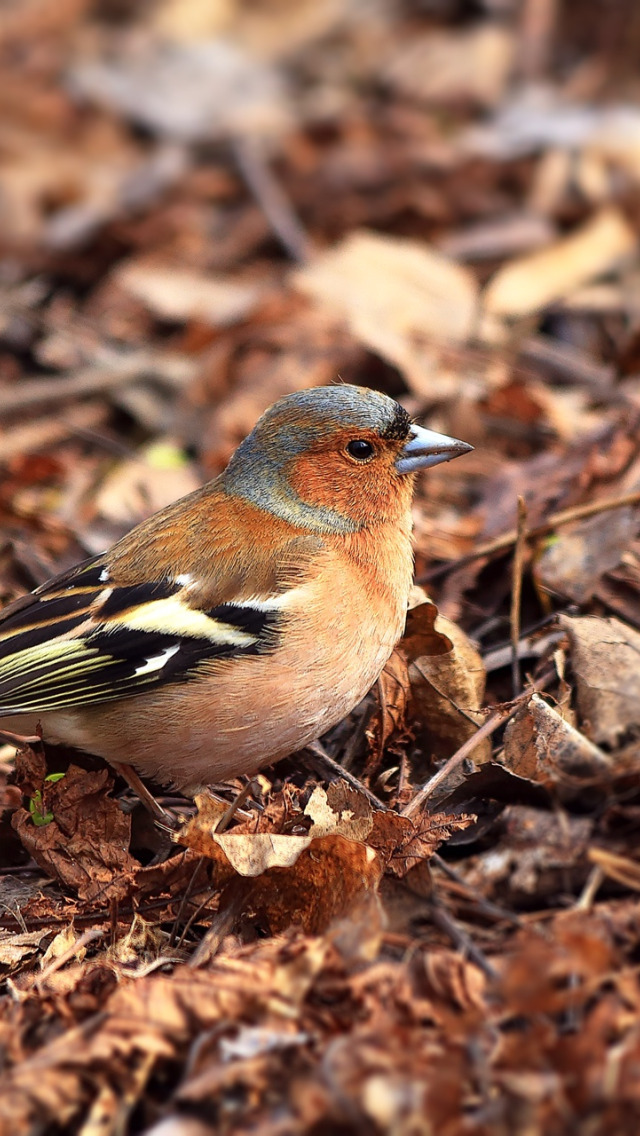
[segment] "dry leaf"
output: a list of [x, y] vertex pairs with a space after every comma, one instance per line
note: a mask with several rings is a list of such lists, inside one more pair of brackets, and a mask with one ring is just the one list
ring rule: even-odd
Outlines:
[[482, 297], [482, 305], [485, 313], [505, 319], [524, 318], [563, 298], [583, 285], [611, 270], [634, 254], [637, 248], [637, 236], [620, 211], [612, 207], [606, 207], [580, 229], [545, 249], [509, 262], [493, 276]]
[[71, 765], [62, 780], [45, 785], [41, 811], [43, 815], [51, 813], [53, 818], [47, 823], [36, 825], [29, 811], [22, 809], [13, 814], [12, 823], [26, 849], [45, 872], [76, 892], [80, 898], [92, 902], [104, 902], [112, 898], [122, 898], [130, 893], [134, 872], [140, 866], [128, 851], [132, 818], [121, 811], [117, 802], [105, 795], [113, 783], [106, 768], [91, 773]]
[[[440, 614], [431, 600], [411, 609], [408, 614], [405, 634], [396, 649], [407, 661], [411, 695], [409, 719], [412, 730], [431, 754], [448, 756], [475, 732], [484, 719], [479, 712], [483, 702], [485, 683], [485, 672], [481, 657], [462, 630], [453, 622]], [[492, 743], [488, 739], [476, 747], [473, 758], [477, 762], [490, 760]]]
[[465, 880], [471, 888], [490, 898], [497, 897], [501, 903], [519, 904], [528, 897], [535, 897], [536, 904], [551, 900], [557, 903], [558, 895], [584, 886], [589, 870], [586, 860], [586, 851], [593, 832], [593, 822], [588, 818], [563, 815], [561, 824], [556, 814], [520, 805], [511, 805], [503, 812], [501, 820], [502, 838], [487, 851], [474, 858], [465, 872]]
[[[376, 893], [382, 874], [383, 866], [381, 857], [368, 845], [337, 835], [329, 835], [313, 840], [310, 846], [299, 854], [292, 868], [275, 867], [266, 872], [254, 883], [250, 895], [251, 906], [268, 925], [272, 933], [276, 934], [291, 926], [301, 926], [308, 934], [317, 934], [326, 930], [334, 921], [350, 914], [356, 904], [362, 902], [370, 892]], [[231, 882], [225, 890], [230, 896], [234, 886]], [[226, 897], [224, 893], [220, 900], [223, 907]]]
[[321, 786], [316, 786], [303, 812], [314, 821], [308, 834], [314, 838], [331, 833], [338, 833], [354, 840], [366, 841], [374, 825], [374, 813], [366, 798], [348, 785], [345, 781], [338, 780], [330, 783], [327, 789]]
[[518, 712], [505, 729], [503, 763], [516, 775], [560, 789], [562, 798], [576, 796], [587, 783], [601, 784], [606, 781], [611, 768], [611, 759], [565, 720], [536, 693]]
[[273, 867], [284, 868], [292, 867], [306, 848], [312, 843], [313, 838], [309, 836], [283, 835], [262, 833], [248, 834], [237, 834], [233, 833], [212, 834], [211, 839], [220, 848], [230, 865], [238, 875], [249, 877], [259, 876]]
[[5, 975], [18, 968], [21, 962], [35, 953], [44, 939], [51, 935], [50, 929], [46, 928], [33, 931], [14, 933], [0, 932], [0, 967]]
[[220, 276], [216, 277], [192, 270], [159, 264], [130, 261], [122, 265], [113, 275], [116, 283], [141, 302], [159, 319], [179, 322], [199, 320], [214, 327], [229, 326], [246, 318], [256, 308], [265, 290], [260, 284], [241, 282]]
[[392, 812], [374, 814], [374, 828], [369, 838], [369, 843], [378, 850], [385, 860], [387, 872], [402, 879], [419, 864], [426, 864], [442, 844], [446, 842], [454, 832], [461, 831], [473, 824], [476, 818], [467, 814], [447, 815], [442, 813], [422, 814], [415, 820]]
[[414, 37], [408, 45], [403, 44], [394, 52], [385, 74], [392, 86], [413, 98], [429, 103], [469, 100], [489, 107], [499, 100], [507, 81], [513, 60], [515, 46], [513, 33], [503, 26], [486, 22], [463, 32], [459, 27], [452, 32], [431, 30], [422, 36]]
[[161, 0], [152, 11], [152, 26], [161, 38], [177, 41], [196, 41], [215, 37], [225, 31], [233, 15], [235, 7], [234, 0]]
[[[618, 566], [639, 528], [640, 510], [636, 505], [608, 510], [599, 515], [559, 528], [535, 562], [535, 575], [541, 587], [568, 597], [577, 603], [584, 604], [593, 597], [604, 573]], [[638, 481], [629, 487], [629, 493], [638, 488]]]
[[239, 46], [224, 40], [187, 41], [170, 43], [146, 38], [137, 42], [133, 39], [110, 57], [82, 60], [73, 67], [71, 79], [76, 92], [165, 137], [188, 142], [222, 137], [232, 134], [281, 134], [290, 123], [282, 75], [267, 64], [251, 56]]
[[316, 255], [306, 267], [293, 274], [294, 286], [345, 320], [352, 334], [366, 346], [399, 368], [413, 389], [433, 396], [436, 379], [433, 373], [434, 347], [450, 344], [463, 344], [472, 333], [477, 310], [477, 284], [469, 271], [424, 243], [382, 236], [364, 231], [352, 233], [332, 250]]
[[[349, 829], [351, 823], [340, 803], [344, 804], [350, 791], [345, 787], [332, 793], [338, 812], [328, 803], [326, 795], [318, 794], [312, 804], [311, 813], [317, 816], [320, 830], [326, 834], [320, 836], [233, 832], [218, 834], [212, 831], [209, 805], [187, 824], [179, 836], [179, 842], [216, 862], [216, 884], [224, 884], [220, 902], [221, 910], [238, 898], [238, 879], [252, 880], [242, 900], [244, 908], [250, 908], [275, 933], [293, 925], [300, 925], [311, 934], [327, 928], [335, 919], [343, 917], [357, 900], [376, 890], [382, 874], [383, 863], [378, 853], [358, 839], [348, 839], [338, 831], [341, 827]], [[365, 816], [370, 806], [352, 803], [364, 816], [364, 827], [371, 827]]]
[[124, 528], [131, 527], [158, 510], [198, 488], [202, 484], [193, 464], [186, 461], [181, 450], [169, 439], [158, 438], [152, 445], [141, 450], [139, 456], [119, 463], [107, 476], [94, 496], [95, 511], [103, 518]]
[[399, 743], [406, 731], [406, 718], [410, 697], [410, 684], [406, 658], [398, 650], [394, 650], [378, 679], [377, 689], [379, 696], [379, 705], [367, 731], [375, 761], [379, 760], [391, 739]]
[[615, 618], [575, 617], [560, 615], [560, 626], [569, 634], [571, 663], [575, 677], [577, 706], [581, 722], [588, 737], [597, 744], [614, 745], [624, 734], [640, 730], [640, 633]]

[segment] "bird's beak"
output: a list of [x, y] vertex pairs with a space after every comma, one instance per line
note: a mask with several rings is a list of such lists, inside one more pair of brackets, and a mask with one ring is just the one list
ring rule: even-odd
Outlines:
[[416, 425], [412, 424], [408, 440], [395, 462], [395, 468], [401, 474], [411, 473], [437, 465], [474, 450], [472, 445]]

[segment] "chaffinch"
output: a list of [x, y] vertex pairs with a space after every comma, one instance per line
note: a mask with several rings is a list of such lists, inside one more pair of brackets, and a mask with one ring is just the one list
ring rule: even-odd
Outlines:
[[400, 404], [373, 390], [344, 385], [304, 390], [282, 398], [265, 413], [217, 478], [138, 525], [106, 552], [59, 575], [8, 607], [0, 617], [0, 719], [17, 715], [25, 733], [39, 725], [42, 737], [103, 757], [112, 764], [191, 791], [207, 782], [247, 773], [304, 747], [348, 714], [374, 684], [403, 630], [412, 575], [411, 500], [416, 472], [470, 451], [470, 445], [415, 425]]

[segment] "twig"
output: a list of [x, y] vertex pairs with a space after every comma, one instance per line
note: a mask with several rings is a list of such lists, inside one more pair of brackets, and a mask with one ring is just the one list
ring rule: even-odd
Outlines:
[[36, 986], [40, 987], [51, 975], [63, 967], [72, 958], [91, 943], [103, 937], [105, 933], [103, 929], [95, 928], [83, 932], [75, 942], [49, 964], [36, 979]]
[[520, 917], [516, 914], [503, 907], [492, 902], [472, 888], [468, 882], [446, 861], [438, 853], [434, 853], [431, 862], [439, 867], [443, 874], [458, 885], [461, 890], [480, 913], [495, 920], [504, 921], [518, 927], [523, 925]]
[[350, 788], [364, 796], [377, 811], [388, 811], [388, 807], [361, 781], [336, 761], [328, 755], [320, 743], [316, 741], [307, 745], [306, 749], [333, 775], [346, 781]]
[[235, 814], [241, 805], [245, 802], [253, 787], [253, 781], [249, 780], [228, 807], [217, 822], [214, 830], [216, 834], [223, 833], [228, 827]]
[[558, 18], [558, 0], [524, 0], [520, 22], [520, 67], [525, 79], [530, 81], [542, 79], [548, 71], [553, 43], [554, 33]]
[[520, 691], [521, 684], [519, 658], [519, 645], [521, 625], [521, 608], [522, 582], [527, 533], [526, 525], [527, 515], [527, 508], [523, 497], [518, 495], [517, 504], [517, 537], [514, 551], [513, 564], [511, 607], [510, 611], [512, 688], [513, 698], [517, 697]]
[[234, 882], [234, 893], [227, 906], [217, 912], [213, 919], [209, 928], [186, 965], [192, 968], [197, 968], [209, 962], [216, 954], [222, 941], [232, 930], [235, 923], [246, 909], [256, 884], [256, 880], [238, 877]]
[[238, 135], [233, 144], [237, 163], [248, 186], [255, 197], [271, 227], [290, 257], [297, 262], [304, 263], [309, 259], [311, 252], [311, 244], [309, 238], [269, 165], [259, 141]]
[[476, 964], [486, 976], [493, 980], [497, 979], [497, 973], [484, 954], [474, 943], [468, 934], [435, 898], [430, 904], [430, 916], [434, 924], [448, 936], [460, 952]]
[[459, 748], [417, 793], [402, 811], [401, 815], [410, 816], [423, 806], [443, 781], [462, 763], [484, 738], [488, 737], [503, 723], [513, 716], [523, 704], [535, 693], [543, 689], [556, 672], [549, 668], [541, 677], [529, 685], [523, 693], [509, 705], [493, 711], [481, 727], [468, 739]]
[[581, 893], [573, 906], [574, 911], [588, 912], [592, 909], [596, 895], [602, 884], [606, 878], [605, 874], [599, 865], [595, 865], [592, 869]]
[[[192, 892], [194, 888], [196, 879], [199, 872], [205, 861], [205, 857], [200, 857], [195, 866], [188, 883], [184, 894], [181, 899], [179, 908], [174, 920], [171, 931], [169, 941], [169, 950], [175, 947], [178, 928], [182, 919], [183, 913], [189, 901]], [[181, 936], [180, 944], [181, 943], [184, 936]]]
[[[558, 527], [611, 510], [640, 504], [640, 490], [628, 494], [577, 506], [552, 514], [548, 521], [529, 529], [527, 533], [527, 541], [546, 535]], [[515, 544], [518, 538], [518, 530], [514, 529], [492, 540], [480, 545], [473, 551], [457, 559], [430, 569], [417, 580], [418, 584], [428, 583], [450, 572], [476, 560], [507, 550]]]
[[30, 454], [57, 444], [76, 432], [78, 428], [82, 429], [98, 427], [103, 421], [107, 412], [104, 404], [91, 403], [70, 407], [62, 416], [39, 418], [11, 430], [0, 437], [0, 462], [6, 462], [18, 455]]

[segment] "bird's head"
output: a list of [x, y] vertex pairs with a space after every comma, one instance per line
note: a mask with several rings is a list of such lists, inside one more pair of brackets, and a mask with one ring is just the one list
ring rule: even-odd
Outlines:
[[409, 509], [415, 473], [470, 451], [471, 445], [413, 424], [406, 410], [386, 395], [366, 388], [346, 385], [307, 389], [281, 398], [263, 414], [249, 436], [238, 447], [222, 477], [226, 491], [264, 506], [267, 501], [271, 512], [297, 525], [318, 532], [353, 532], [398, 518]]

